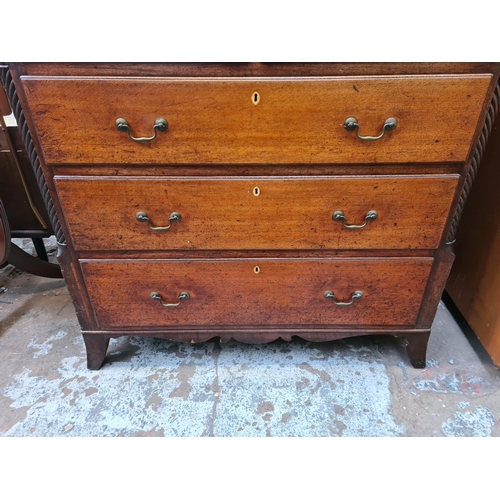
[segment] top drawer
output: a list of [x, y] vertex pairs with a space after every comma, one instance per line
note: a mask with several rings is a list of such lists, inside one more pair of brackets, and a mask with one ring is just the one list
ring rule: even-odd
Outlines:
[[[150, 164], [231, 164], [461, 162], [466, 160], [490, 81], [490, 75], [451, 76], [263, 79], [89, 78], [24, 78], [23, 83], [46, 161], [52, 164], [92, 163], [105, 164], [121, 163]], [[149, 142], [134, 142], [127, 133], [116, 128], [117, 118], [126, 119], [133, 137], [152, 137], [155, 120], [163, 117], [168, 123], [168, 130], [157, 132], [157, 137]], [[388, 117], [398, 120], [396, 128], [377, 140], [362, 140], [356, 136], [379, 136]], [[356, 118], [359, 130], [347, 131], [344, 126], [346, 118]]]

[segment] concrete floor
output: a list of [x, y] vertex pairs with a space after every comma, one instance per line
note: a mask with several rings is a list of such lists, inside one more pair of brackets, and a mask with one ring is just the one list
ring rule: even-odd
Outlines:
[[107, 359], [100, 371], [87, 371], [84, 344], [65, 282], [28, 275], [9, 266], [0, 272], [0, 436], [500, 436], [500, 373], [466, 324], [459, 326], [444, 304], [440, 303], [429, 344], [427, 369], [419, 370], [411, 366], [399, 341], [391, 337], [366, 337], [323, 343], [277, 341], [270, 344], [248, 345], [232, 342], [223, 345], [215, 341], [194, 345], [149, 338], [127, 337], [111, 341]]

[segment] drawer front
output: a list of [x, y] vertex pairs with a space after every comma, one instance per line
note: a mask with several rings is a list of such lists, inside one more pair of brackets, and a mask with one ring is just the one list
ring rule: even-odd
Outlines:
[[[77, 250], [255, 249], [432, 249], [438, 246], [458, 181], [458, 175], [443, 176], [358, 178], [354, 177], [294, 178], [273, 179], [265, 178], [188, 179], [170, 178], [56, 178], [55, 182], [73, 242]], [[148, 221], [138, 221], [136, 215], [141, 212], [147, 215]], [[180, 214], [181, 220], [170, 221], [172, 212]], [[161, 231], [150, 229], [148, 222], [151, 226], [170, 227]], [[375, 210], [377, 218], [369, 220]], [[358, 229], [346, 226], [364, 226]], [[344, 219], [338, 213], [343, 212]]]
[[[58, 79], [26, 78], [23, 83], [46, 161], [51, 164], [92, 163], [178, 164], [335, 163], [460, 162], [466, 159], [492, 75], [452, 76], [265, 79], [113, 79]], [[115, 128], [118, 117], [127, 120], [132, 137], [152, 137], [156, 118], [165, 118], [169, 127], [150, 142], [134, 142], [125, 131]], [[396, 118], [397, 126], [378, 141], [364, 141], [355, 136], [379, 136], [388, 118]], [[355, 117], [359, 125], [358, 131], [347, 131], [344, 126], [346, 118]]]
[[[98, 323], [101, 328], [201, 326], [207, 327], [224, 326], [334, 325], [394, 325], [409, 326], [415, 323], [433, 259], [393, 259], [327, 259], [319, 260], [299, 259], [185, 260], [163, 260], [81, 261], [82, 269]], [[168, 307], [161, 305], [160, 298], [163, 303], [180, 305]], [[190, 298], [178, 298], [186, 291]], [[333, 302], [348, 303], [352, 305], [338, 305]], [[157, 299], [150, 298], [152, 293], [157, 293]], [[325, 292], [331, 292], [333, 296], [325, 297]]]

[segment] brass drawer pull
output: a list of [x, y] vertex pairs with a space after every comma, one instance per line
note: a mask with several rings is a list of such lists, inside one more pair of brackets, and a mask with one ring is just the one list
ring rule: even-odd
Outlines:
[[136, 213], [136, 219], [140, 222], [146, 222], [149, 228], [154, 231], [164, 231], [169, 230], [172, 226], [172, 222], [177, 222], [182, 220], [181, 214], [177, 212], [172, 212], [169, 217], [170, 224], [164, 227], [158, 226], [152, 226], [147, 214], [141, 211]]
[[375, 210], [370, 210], [366, 215], [364, 224], [360, 225], [352, 225], [346, 224], [346, 218], [343, 211], [338, 210], [333, 213], [332, 218], [335, 221], [342, 221], [343, 226], [348, 229], [355, 230], [364, 228], [368, 222], [376, 220], [378, 216], [378, 212]]
[[123, 118], [119, 118], [115, 121], [115, 125], [118, 131], [127, 132], [129, 137], [134, 141], [139, 142], [149, 142], [153, 140], [157, 137], [157, 130], [164, 132], [168, 129], [168, 122], [163, 118], [157, 118], [154, 125], [153, 129], [154, 135], [150, 137], [133, 137], [130, 132], [130, 126], [128, 122]]
[[371, 136], [359, 136], [359, 125], [357, 119], [353, 117], [350, 117], [345, 120], [344, 124], [344, 128], [348, 131], [352, 131], [356, 130], [356, 135], [360, 140], [369, 141], [373, 141], [381, 139], [385, 134], [387, 132], [394, 130], [397, 126], [397, 120], [394, 118], [388, 118], [384, 124], [382, 133], [378, 136], [375, 137]]
[[190, 298], [190, 296], [188, 292], [181, 292], [178, 297], [179, 301], [180, 302], [174, 303], [164, 303], [161, 297], [160, 293], [154, 291], [150, 293], [150, 297], [151, 299], [159, 301], [160, 304], [164, 307], [175, 307], [179, 306], [182, 300], [186, 300]]
[[334, 300], [335, 296], [333, 292], [329, 290], [328, 290], [324, 292], [324, 297], [328, 299], [332, 298], [333, 304], [334, 304], [338, 306], [349, 306], [353, 304], [355, 299], [361, 299], [364, 295], [363, 291], [358, 290], [356, 291], [352, 294], [350, 302], [338, 302]]

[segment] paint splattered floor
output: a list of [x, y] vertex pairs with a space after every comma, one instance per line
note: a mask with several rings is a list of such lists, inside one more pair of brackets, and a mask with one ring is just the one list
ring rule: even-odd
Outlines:
[[87, 370], [84, 347], [74, 309], [63, 281], [39, 278], [6, 267], [0, 276], [0, 344], [0, 436], [500, 436], [500, 371], [493, 364], [475, 337], [467, 328], [461, 329], [443, 303], [439, 307], [429, 345], [427, 369], [420, 370], [412, 368], [399, 341], [391, 337], [368, 337], [318, 344], [298, 340], [291, 343], [280, 341], [265, 345], [209, 342], [202, 344], [179, 344], [157, 339], [135, 337], [112, 340], [105, 365], [98, 372]]

